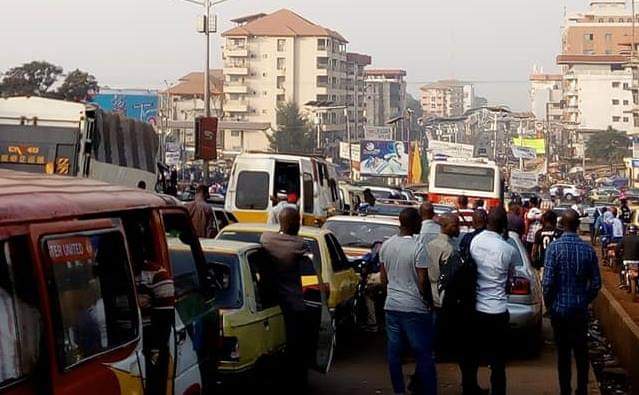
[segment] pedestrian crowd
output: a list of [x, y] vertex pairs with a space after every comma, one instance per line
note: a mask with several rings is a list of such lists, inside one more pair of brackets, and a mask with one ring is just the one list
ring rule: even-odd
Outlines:
[[[578, 236], [580, 214], [571, 208], [563, 213], [560, 220], [552, 210], [542, 209], [541, 202], [533, 197], [526, 206], [512, 201], [507, 210], [499, 206], [486, 210], [482, 201], [470, 210], [467, 197], [459, 197], [457, 211], [437, 217], [430, 202], [423, 203], [419, 209], [407, 208], [400, 213], [400, 233], [384, 242], [379, 253], [382, 281], [387, 290], [385, 305], [388, 365], [394, 393], [437, 394], [437, 378], [435, 358], [444, 351], [459, 363], [463, 394], [505, 394], [507, 387], [506, 365], [509, 324], [508, 298], [517, 265], [521, 260], [520, 251], [509, 238], [520, 238], [534, 268], [541, 279], [545, 309], [551, 320], [557, 348], [557, 362], [561, 394], [571, 394], [571, 363], [573, 355], [578, 369], [576, 394], [586, 394], [588, 381], [587, 329], [589, 306], [600, 290], [601, 282], [597, 257], [594, 248]], [[406, 350], [411, 350], [416, 365], [410, 383], [406, 385], [402, 368], [402, 358]], [[490, 366], [490, 390], [480, 388], [477, 378], [478, 368], [483, 362]]]

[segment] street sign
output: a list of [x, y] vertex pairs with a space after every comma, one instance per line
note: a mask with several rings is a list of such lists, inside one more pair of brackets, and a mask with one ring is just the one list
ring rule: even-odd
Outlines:
[[538, 186], [538, 177], [539, 177], [537, 172], [525, 172], [517, 170], [512, 170], [510, 180], [510, 189], [529, 189]]
[[392, 135], [392, 131], [391, 127], [364, 126], [366, 140], [391, 140], [393, 139]]
[[516, 159], [520, 159], [533, 160], [537, 158], [537, 154], [534, 148], [516, 146], [514, 145], [510, 147], [513, 155]]
[[195, 159], [210, 160], [217, 160], [217, 140], [218, 118], [214, 117], [198, 117], [195, 121]]
[[474, 152], [474, 145], [464, 144], [452, 143], [435, 140], [429, 140], [428, 150], [430, 151], [431, 155], [439, 157], [443, 156], [447, 157], [468, 159], [473, 158]]

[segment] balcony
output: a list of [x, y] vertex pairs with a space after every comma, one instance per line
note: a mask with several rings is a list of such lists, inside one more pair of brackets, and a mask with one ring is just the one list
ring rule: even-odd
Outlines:
[[244, 113], [248, 112], [248, 105], [246, 102], [240, 101], [229, 101], [225, 103], [224, 107], [224, 111], [231, 113]]
[[249, 71], [248, 67], [242, 66], [230, 66], [224, 68], [223, 71], [225, 75], [230, 75], [247, 76], [249, 75]]
[[224, 53], [225, 56], [229, 58], [245, 58], [249, 56], [249, 52], [248, 49], [240, 47], [234, 47], [230, 48], [225, 48]]
[[225, 93], [246, 94], [248, 93], [248, 86], [241, 84], [232, 84], [225, 83], [224, 87], [224, 91]]

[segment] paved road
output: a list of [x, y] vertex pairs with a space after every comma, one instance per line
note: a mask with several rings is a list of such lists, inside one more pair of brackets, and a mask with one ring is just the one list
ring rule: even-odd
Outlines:
[[[310, 376], [310, 382], [313, 395], [325, 394], [338, 395], [362, 395], [367, 394], [385, 395], [393, 393], [386, 366], [384, 351], [384, 339], [382, 335], [363, 335], [338, 345], [336, 361], [331, 372], [325, 376], [313, 372]], [[546, 341], [539, 356], [533, 359], [513, 359], [507, 364], [508, 387], [508, 393], [518, 395], [553, 395], [559, 393], [555, 362], [554, 347]], [[452, 395], [461, 394], [459, 385], [460, 381], [457, 366], [449, 363], [438, 364], [438, 375], [440, 394]], [[480, 386], [488, 388], [489, 378], [487, 369], [483, 367], [480, 371]], [[550, 338], [550, 326], [545, 322], [544, 329], [545, 338]], [[406, 365], [404, 370], [407, 374], [413, 369], [413, 365]], [[598, 392], [592, 391], [593, 395]]]

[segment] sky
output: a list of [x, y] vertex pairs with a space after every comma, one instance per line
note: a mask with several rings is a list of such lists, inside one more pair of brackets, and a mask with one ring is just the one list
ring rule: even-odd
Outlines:
[[[586, 10], [588, 0], [354, 0], [229, 0], [215, 8], [220, 32], [232, 27], [230, 19], [250, 14], [288, 8], [316, 23], [338, 31], [349, 40], [348, 50], [372, 55], [374, 68], [401, 68], [407, 71], [408, 89], [411, 94], [419, 95], [419, 87], [430, 81], [453, 78], [475, 81], [478, 94], [487, 97], [491, 104], [505, 104], [516, 110], [529, 110], [528, 77], [534, 64], [541, 65], [548, 73], [556, 70], [555, 59], [560, 47], [560, 31], [565, 9], [572, 11]], [[19, 0], [9, 2], [0, 12], [0, 73], [11, 67], [33, 60], [44, 60], [60, 65], [66, 70], [80, 69], [94, 74], [101, 85], [120, 88], [163, 88], [189, 72], [203, 69], [204, 38], [196, 30], [196, 19], [202, 10], [200, 6], [179, 0]], [[221, 66], [220, 34], [212, 37], [212, 67]]]

